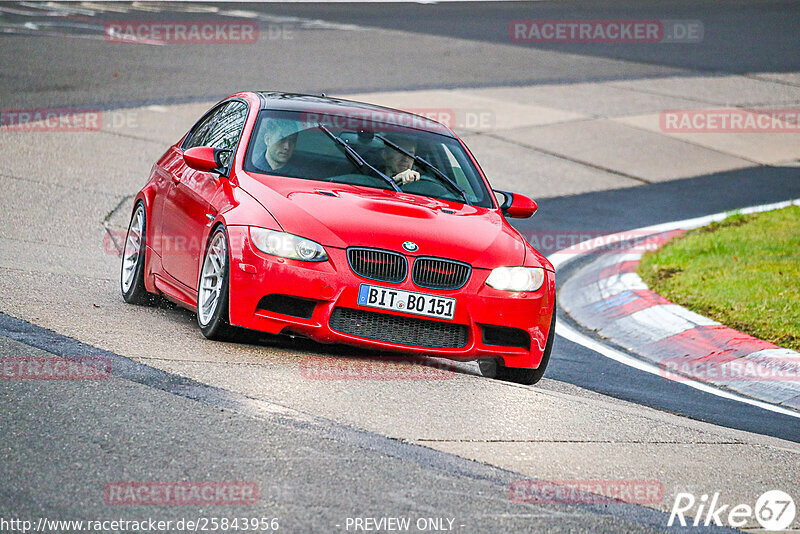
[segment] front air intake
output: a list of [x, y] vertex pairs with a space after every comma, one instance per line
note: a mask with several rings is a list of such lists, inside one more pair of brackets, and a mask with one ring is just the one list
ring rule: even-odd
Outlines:
[[467, 326], [458, 324], [386, 314], [362, 310], [336, 307], [331, 315], [329, 324], [332, 329], [343, 333], [368, 339], [390, 343], [427, 348], [440, 348], [453, 349], [465, 347], [469, 340], [469, 331]]
[[471, 268], [468, 264], [451, 260], [435, 258], [421, 257], [414, 262], [412, 274], [413, 280], [417, 286], [427, 288], [445, 290], [452, 290], [462, 288], [467, 282], [471, 272]]
[[405, 280], [407, 273], [407, 263], [404, 256], [394, 252], [376, 249], [360, 248], [348, 248], [347, 253], [348, 261], [353, 272], [365, 278], [384, 282], [397, 283]]

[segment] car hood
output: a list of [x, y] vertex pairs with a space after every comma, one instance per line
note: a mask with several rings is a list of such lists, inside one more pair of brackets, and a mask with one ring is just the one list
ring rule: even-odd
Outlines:
[[[492, 268], [502, 265], [522, 265], [526, 254], [526, 243], [519, 233], [508, 225], [499, 211], [433, 199], [421, 196], [363, 187], [280, 177], [260, 177], [248, 185], [248, 191], [267, 208], [286, 232], [312, 239], [326, 246], [342, 248], [356, 246], [386, 249], [414, 256], [436, 256], [460, 260], [478, 268]], [[419, 248], [413, 254], [403, 250], [402, 245], [408, 241], [414, 242]]]

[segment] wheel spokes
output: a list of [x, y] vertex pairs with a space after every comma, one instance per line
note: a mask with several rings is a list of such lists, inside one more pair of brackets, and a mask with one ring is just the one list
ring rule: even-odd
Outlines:
[[223, 233], [218, 233], [213, 237], [204, 260], [200, 280], [200, 286], [198, 292], [198, 317], [202, 326], [208, 324], [213, 316], [221, 299], [222, 287], [227, 259], [227, 248]]
[[141, 256], [141, 246], [143, 241], [144, 221], [144, 210], [140, 204], [137, 208], [132, 218], [126, 239], [123, 254], [121, 278], [122, 291], [126, 292], [130, 289], [135, 279], [136, 274]]

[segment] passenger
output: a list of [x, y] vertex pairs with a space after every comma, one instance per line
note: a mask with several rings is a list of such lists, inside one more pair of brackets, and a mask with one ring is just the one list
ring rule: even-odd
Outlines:
[[[406, 184], [420, 179], [420, 173], [412, 169], [414, 161], [413, 158], [409, 157], [386, 144], [382, 150], [382, 156], [384, 167], [383, 172], [400, 184]], [[399, 146], [414, 156], [416, 150], [416, 142], [412, 139], [404, 136], [388, 134], [384, 136], [391, 142]]]

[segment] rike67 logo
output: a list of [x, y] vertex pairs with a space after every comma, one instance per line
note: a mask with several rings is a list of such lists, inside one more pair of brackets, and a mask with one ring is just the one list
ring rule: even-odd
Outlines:
[[[747, 504], [732, 505], [723, 503], [720, 498], [720, 493], [714, 493], [709, 500], [709, 495], [703, 493], [698, 500], [692, 493], [677, 493], [668, 521], [667, 526], [672, 527], [676, 522], [681, 526], [729, 526], [737, 528], [756, 525], [748, 525], [754, 517], [765, 531], [780, 531], [787, 530], [794, 521], [796, 513], [796, 507], [791, 495], [779, 490], [770, 490], [761, 495], [757, 500], [754, 507]], [[686, 515], [695, 517], [693, 521]]]

